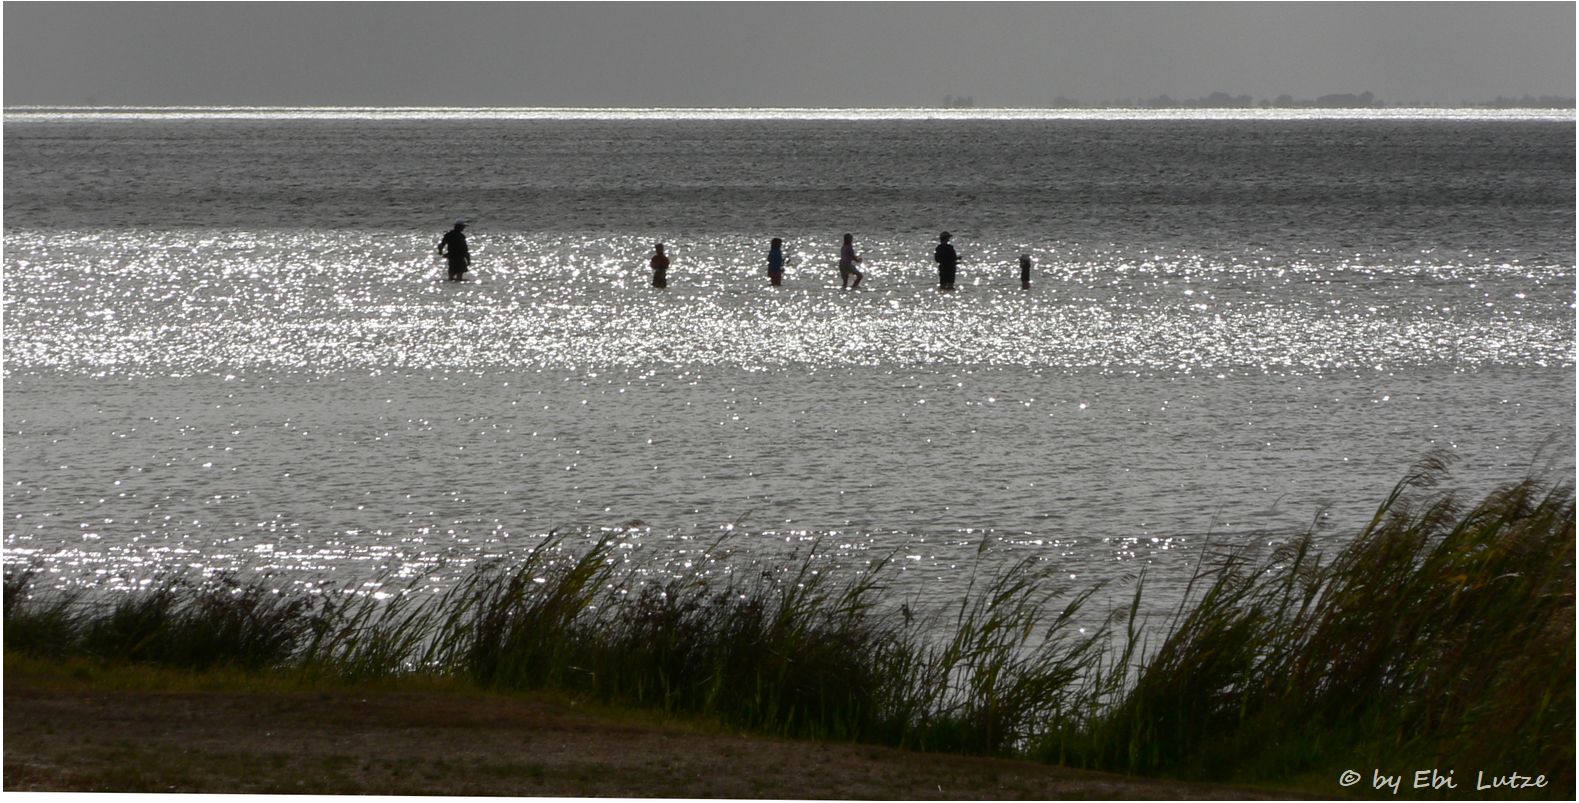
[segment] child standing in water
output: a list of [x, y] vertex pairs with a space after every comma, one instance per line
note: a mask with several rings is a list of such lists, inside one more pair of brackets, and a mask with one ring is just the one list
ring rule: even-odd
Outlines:
[[782, 239], [773, 237], [770, 244], [770, 250], [768, 254], [768, 266], [767, 271], [771, 286], [780, 286], [782, 281], [784, 264], [784, 257], [782, 251]]
[[957, 253], [950, 243], [952, 235], [946, 231], [940, 234], [939, 243], [935, 250], [935, 260], [938, 264], [940, 291], [954, 291], [958, 259]]
[[1020, 257], [1020, 274], [1022, 289], [1026, 290], [1030, 290], [1032, 260], [1030, 254], [1022, 254]]
[[[856, 289], [865, 275], [855, 266], [863, 261], [856, 254], [853, 247], [853, 235], [847, 232], [843, 237], [843, 242], [840, 253], [839, 268], [842, 289]], [[854, 283], [850, 284], [850, 277], [854, 276]]]
[[654, 255], [649, 262], [653, 273], [652, 285], [656, 288], [667, 288], [667, 282], [666, 274], [671, 260], [665, 255], [665, 245], [657, 242]]

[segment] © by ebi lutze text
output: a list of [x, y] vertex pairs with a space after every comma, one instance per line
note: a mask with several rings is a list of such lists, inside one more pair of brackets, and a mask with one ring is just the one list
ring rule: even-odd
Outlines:
[[[1454, 771], [1443, 772], [1436, 769], [1417, 770], [1410, 774], [1390, 775], [1378, 769], [1373, 771], [1370, 780], [1372, 788], [1376, 790], [1388, 790], [1396, 795], [1406, 784], [1409, 789], [1454, 790], [1460, 787], [1459, 781], [1455, 780]], [[1484, 791], [1498, 789], [1544, 789], [1549, 785], [1544, 774], [1525, 774], [1520, 772], [1492, 773], [1477, 770], [1472, 791]], [[1356, 770], [1346, 770], [1339, 776], [1339, 784], [1344, 787], [1353, 787], [1365, 780], [1364, 775]]]

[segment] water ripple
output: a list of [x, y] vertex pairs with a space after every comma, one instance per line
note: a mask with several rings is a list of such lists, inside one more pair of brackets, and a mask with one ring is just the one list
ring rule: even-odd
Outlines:
[[1574, 365], [1573, 273], [1568, 265], [1415, 261], [1405, 268], [1332, 258], [1217, 264], [1200, 258], [1041, 252], [1033, 290], [1021, 291], [1009, 262], [989, 254], [965, 264], [959, 293], [936, 293], [923, 244], [873, 241], [865, 286], [852, 293], [837, 289], [831, 253], [802, 243], [784, 288], [770, 288], [759, 273], [759, 244], [731, 237], [698, 238], [679, 244], [669, 290], [652, 290], [643, 264], [649, 244], [628, 236], [578, 235], [547, 239], [483, 238], [474, 279], [457, 285], [440, 282], [427, 239], [395, 234], [300, 231], [193, 235], [161, 231], [6, 234], [7, 371], [57, 370], [130, 375], [174, 375], [268, 371], [317, 374], [345, 371], [702, 366], [1014, 365], [1152, 375], [1306, 373], [1445, 365], [1467, 370], [1487, 366], [1561, 367]]

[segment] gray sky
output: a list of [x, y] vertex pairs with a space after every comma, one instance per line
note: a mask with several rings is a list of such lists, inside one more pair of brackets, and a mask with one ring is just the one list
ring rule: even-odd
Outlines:
[[1384, 101], [1448, 104], [1511, 95], [1575, 95], [1575, 3], [1566, 3], [860, 3], [4, 3], [4, 104], [659, 106], [929, 106], [950, 94], [972, 96], [980, 106], [1039, 106], [1061, 96], [1091, 101], [1197, 97], [1218, 91], [1263, 98], [1371, 91]]

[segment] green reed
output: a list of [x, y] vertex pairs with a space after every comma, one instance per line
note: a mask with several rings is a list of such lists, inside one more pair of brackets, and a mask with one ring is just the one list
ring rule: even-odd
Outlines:
[[662, 584], [648, 585], [611, 605], [586, 633], [580, 660], [587, 674], [584, 684], [611, 699], [635, 699], [671, 710], [707, 713], [739, 725], [772, 731], [840, 738], [866, 738], [884, 719], [881, 696], [894, 682], [887, 658], [900, 643], [889, 624], [872, 615], [885, 560], [838, 586], [813, 552], [789, 571], [746, 571], [711, 580], [697, 571]]
[[1574, 498], [1571, 484], [1548, 490], [1530, 481], [1500, 489], [1465, 511], [1453, 496], [1427, 492], [1446, 472], [1440, 460], [1428, 460], [1395, 489], [1363, 532], [1327, 562], [1321, 561], [1311, 532], [1259, 560], [1246, 548], [1217, 554], [1204, 563], [1161, 645], [1146, 656], [1116, 704], [1079, 728], [1050, 734], [1040, 754], [1087, 766], [1208, 778], [1251, 777], [1279, 778], [1359, 767], [1458, 769], [1458, 777], [1522, 768], [1556, 778], [1560, 797], [1574, 788]]
[[197, 585], [180, 578], [162, 580], [137, 593], [124, 595], [108, 603], [89, 604], [80, 591], [33, 599], [26, 591], [37, 575], [28, 569], [13, 573], [8, 570], [5, 581], [5, 649], [52, 656], [87, 656], [107, 662], [153, 663], [197, 669], [221, 666], [258, 670], [277, 667], [289, 660], [312, 625], [313, 600], [287, 596], [259, 584], [244, 584], [226, 575]]
[[1091, 706], [1092, 688], [1089, 679], [1096, 673], [1108, 635], [1104, 628], [1084, 634], [1071, 632], [1077, 614], [1098, 589], [1094, 587], [1059, 604], [1060, 590], [1049, 578], [1051, 570], [1030, 557], [988, 578], [979, 592], [975, 575], [957, 607], [924, 626], [921, 632], [950, 634], [939, 641], [916, 640], [908, 644], [906, 687], [911, 697], [903, 708], [914, 723], [904, 743], [922, 748], [984, 753], [1011, 752], [1043, 732], [1049, 723], [1068, 720]]
[[47, 657], [62, 657], [77, 650], [88, 615], [82, 602], [85, 593], [80, 590], [39, 595], [28, 593], [38, 577], [36, 567], [14, 568], [6, 565], [3, 586], [4, 648], [7, 652], [20, 651]]
[[856, 570], [835, 567], [815, 549], [781, 567], [735, 567], [718, 543], [685, 575], [651, 583], [619, 568], [612, 537], [581, 543], [553, 534], [516, 562], [477, 566], [442, 593], [420, 591], [418, 580], [386, 601], [342, 590], [293, 596], [228, 578], [203, 582], [167, 581], [95, 606], [82, 593], [36, 593], [34, 572], [6, 570], [4, 623], [6, 651], [197, 668], [222, 665], [290, 671], [354, 681], [409, 675], [451, 677], [502, 690], [553, 689], [609, 702], [704, 716], [762, 732], [893, 744], [927, 750], [1023, 755], [1085, 767], [1206, 779], [1271, 780], [1324, 777], [1347, 767], [1429, 767], [1546, 772], [1562, 795], [1573, 789], [1574, 701], [1574, 501], [1571, 483], [1547, 490], [1533, 480], [1502, 488], [1471, 508], [1430, 490], [1446, 467], [1429, 460], [1394, 489], [1365, 529], [1326, 559], [1313, 531], [1263, 555], [1249, 548], [1209, 551], [1154, 647], [1139, 614], [1145, 583], [1138, 579], [1128, 606], [1083, 632], [1076, 625], [1098, 588], [1070, 594], [1033, 558], [973, 577], [959, 602], [922, 612], [890, 597], [891, 563], [882, 558]]

